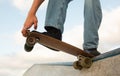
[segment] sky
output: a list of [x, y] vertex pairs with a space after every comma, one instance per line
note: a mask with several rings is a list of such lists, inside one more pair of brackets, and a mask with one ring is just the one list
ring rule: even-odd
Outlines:
[[[76, 60], [76, 57], [73, 56], [62, 52], [55, 52], [48, 49], [38, 44], [36, 44], [32, 52], [29, 53], [24, 51], [24, 48], [25, 38], [22, 36], [21, 31], [22, 28], [28, 12], [32, 3], [33, 0], [0, 0], [0, 28], [1, 26], [0, 33], [0, 76], [22, 76], [25, 71], [34, 64], [46, 63], [59, 62], [67, 62]], [[100, 29], [99, 30], [99, 35], [100, 39], [99, 43], [98, 50], [102, 53], [106, 52], [112, 49], [120, 47], [120, 35], [119, 37], [120, 29], [120, 0], [108, 0], [100, 0], [101, 2], [103, 17]], [[66, 20], [65, 25], [63, 36], [63, 41], [64, 41], [77, 47], [82, 48], [83, 38], [83, 20], [84, 22], [83, 13], [84, 0], [73, 0], [69, 5], [67, 12], [67, 16]], [[37, 15], [39, 21], [38, 23], [38, 27], [37, 31], [43, 32], [44, 30], [44, 25], [46, 9], [48, 0], [46, 0], [41, 6], [38, 10]]]

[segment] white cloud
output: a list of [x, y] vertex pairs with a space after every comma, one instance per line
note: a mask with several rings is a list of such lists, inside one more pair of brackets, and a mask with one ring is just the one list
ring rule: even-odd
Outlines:
[[115, 9], [114, 9], [111, 11], [104, 11], [103, 21], [102, 22], [99, 33], [100, 33], [100, 46], [99, 47], [102, 52], [105, 51], [107, 51], [112, 48], [116, 47], [120, 45], [120, 37], [119, 35], [120, 31], [120, 20], [119, 22], [120, 18], [120, 13], [119, 15], [120, 11], [120, 7], [119, 7]]
[[34, 0], [12, 0], [15, 7], [22, 11], [29, 9], [33, 1]]
[[72, 27], [74, 28], [68, 31], [63, 34], [63, 41], [67, 42], [68, 43], [77, 47], [82, 48], [83, 38], [83, 25], [82, 24], [76, 25], [76, 27]]
[[[29, 10], [33, 2], [33, 0], [12, 0], [13, 5], [17, 8], [22, 12], [27, 11]], [[40, 8], [42, 9], [46, 7], [47, 5], [48, 0], [45, 0], [41, 6]]]
[[[25, 50], [20, 49], [20, 51], [14, 55], [12, 56], [7, 55], [9, 56], [1, 56], [0, 59], [1, 62], [0, 67], [0, 76], [5, 76], [9, 74], [9, 76], [22, 76], [23, 73], [30, 67], [34, 64], [47, 63], [62, 62], [72, 61], [76, 59], [72, 56], [62, 52], [56, 52], [49, 50], [44, 47], [37, 44], [32, 52], [28, 52], [30, 53], [23, 51]], [[6, 75], [3, 75], [4, 74]]]

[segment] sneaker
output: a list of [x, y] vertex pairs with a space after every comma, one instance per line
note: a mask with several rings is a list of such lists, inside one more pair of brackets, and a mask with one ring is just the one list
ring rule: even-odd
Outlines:
[[[44, 28], [48, 31], [47, 32], [43, 32], [42, 34], [52, 37], [61, 41], [62, 39], [62, 34], [60, 30], [53, 27], [48, 26]], [[46, 47], [50, 49], [56, 51], [60, 51], [55, 49], [54, 49], [44, 45]]]
[[101, 54], [100, 51], [99, 53], [96, 48], [93, 49], [83, 50], [86, 52], [95, 56], [97, 56]]
[[43, 32], [42, 34], [55, 38], [59, 40], [62, 40], [62, 34], [60, 30], [53, 27], [47, 26], [44, 28], [48, 31], [47, 32]]

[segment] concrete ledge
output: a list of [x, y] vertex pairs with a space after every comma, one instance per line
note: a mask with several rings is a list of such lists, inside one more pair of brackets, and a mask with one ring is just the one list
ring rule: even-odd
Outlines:
[[95, 75], [100, 76], [120, 76], [120, 55], [118, 55], [111, 57], [107, 58], [94, 62], [91, 68], [87, 69], [82, 69], [81, 71], [77, 70], [76, 70], [71, 66], [69, 65], [68, 67], [66, 62], [66, 65], [65, 63], [62, 65], [63, 64], [55, 65], [47, 64], [49, 65], [45, 64], [47, 65], [37, 64], [33, 65], [31, 68], [27, 70], [23, 76], [97, 76]]
[[101, 60], [94, 62], [94, 63], [91, 68], [87, 69], [84, 69], [80, 71], [80, 75], [83, 76], [120, 76], [120, 55], [116, 55], [116, 56], [111, 57]]
[[97, 61], [107, 58], [112, 57], [118, 55], [120, 55], [120, 48], [118, 48], [113, 50], [112, 50], [108, 52], [102, 54], [94, 58], [93, 59], [94, 62]]

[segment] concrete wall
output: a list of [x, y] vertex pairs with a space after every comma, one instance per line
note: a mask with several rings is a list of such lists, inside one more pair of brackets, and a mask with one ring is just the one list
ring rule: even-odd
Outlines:
[[67, 66], [67, 64], [65, 65], [61, 65], [63, 64], [59, 65], [55, 65], [47, 64], [49, 65], [36, 64], [34, 65], [25, 72], [23, 76], [120, 76], [120, 55], [118, 55], [111, 57], [107, 58], [94, 62], [92, 66], [90, 66], [92, 67], [88, 69], [76, 70], [71, 66]]

